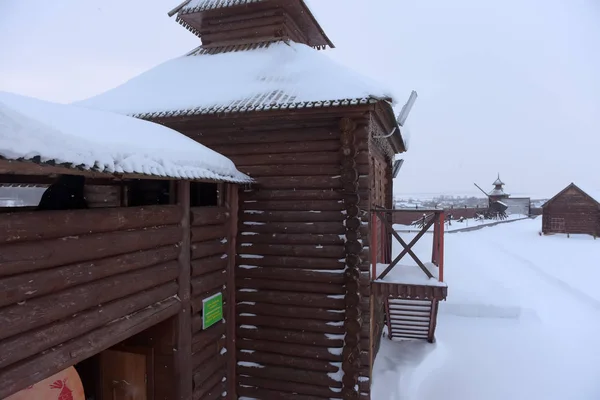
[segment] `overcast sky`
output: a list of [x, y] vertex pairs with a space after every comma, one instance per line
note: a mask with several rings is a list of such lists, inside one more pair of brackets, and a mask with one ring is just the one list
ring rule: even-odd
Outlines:
[[[401, 106], [413, 88], [419, 92], [419, 98], [407, 122], [411, 132], [406, 162], [395, 184], [395, 192], [402, 194], [436, 193], [459, 194], [477, 194], [473, 181], [488, 189], [499, 171], [507, 185], [506, 190], [516, 194], [549, 195], [572, 181], [585, 181], [600, 188], [598, 160], [600, 145], [600, 0], [508, 0], [502, 1], [460, 0], [310, 0], [310, 5], [337, 48], [327, 52], [335, 59], [388, 84]], [[71, 102], [105, 91], [166, 60], [181, 55], [199, 44], [199, 40], [165, 14], [181, 0], [113, 0], [93, 1], [71, 0], [0, 0], [0, 89], [59, 102]]]

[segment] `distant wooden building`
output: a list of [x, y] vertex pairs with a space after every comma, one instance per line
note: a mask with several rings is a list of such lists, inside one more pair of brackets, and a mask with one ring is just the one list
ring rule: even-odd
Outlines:
[[[216, 398], [228, 390], [226, 381], [235, 373], [235, 324], [218, 318], [221, 309], [228, 321], [234, 302], [227, 295], [232, 294], [237, 216], [237, 183], [249, 182], [249, 178], [238, 172], [229, 160], [167, 128], [132, 118], [51, 103], [0, 92], [0, 184], [10, 186], [49, 186], [38, 207], [8, 207], [0, 209], [0, 399], [4, 399], [74, 365], [88, 399], [191, 399], [194, 385], [202, 398]], [[210, 297], [222, 301], [223, 309], [215, 308], [211, 335], [195, 340], [208, 320], [203, 311], [203, 301]], [[67, 399], [77, 381], [57, 381], [48, 388], [48, 398]], [[217, 368], [203, 368], [213, 353], [196, 351], [207, 346], [219, 348], [223, 355]], [[74, 196], [83, 196], [76, 209], [67, 209]]]
[[[202, 40], [202, 45], [182, 57], [170, 60], [114, 89], [84, 101], [77, 105], [127, 114], [168, 126], [232, 159], [240, 170], [256, 180], [241, 193], [236, 265], [236, 339], [237, 351], [236, 396], [259, 399], [370, 399], [371, 372], [383, 326], [384, 302], [388, 287], [380, 284], [381, 292], [372, 295], [371, 261], [390, 261], [391, 239], [379, 241], [377, 251], [370, 252], [371, 210], [392, 208], [392, 181], [394, 156], [405, 151], [401, 130], [385, 87], [340, 65], [318, 50], [334, 47], [303, 0], [192, 0], [173, 10], [179, 22]], [[206, 369], [219, 369], [223, 362], [219, 348], [198, 345], [193, 357], [211, 353], [211, 357], [195, 367], [199, 377]], [[434, 290], [398, 290], [393, 294], [432, 302]], [[206, 335], [218, 335], [209, 330], [197, 336], [198, 343], [204, 343]], [[204, 399], [196, 386], [194, 398]]]
[[556, 195], [543, 205], [543, 214], [542, 230], [544, 234], [562, 233], [571, 234], [587, 234], [596, 236], [600, 236], [600, 192], [585, 191], [573, 183], [572, 183]]

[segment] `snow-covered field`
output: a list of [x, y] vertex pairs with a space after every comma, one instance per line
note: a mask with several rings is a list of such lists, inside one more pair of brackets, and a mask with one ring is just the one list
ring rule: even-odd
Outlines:
[[[445, 241], [445, 279], [449, 287], [449, 299], [441, 304], [435, 344], [415, 342], [390, 342], [384, 339], [375, 365], [373, 398], [379, 400], [423, 400], [436, 399], [479, 400], [562, 399], [591, 400], [600, 399], [600, 349], [596, 342], [600, 327], [600, 241], [586, 236], [540, 236], [541, 218], [504, 224], [476, 231], [447, 235]], [[431, 238], [428, 234], [417, 245], [417, 253], [425, 258], [431, 251]], [[403, 233], [407, 240], [415, 234]]]

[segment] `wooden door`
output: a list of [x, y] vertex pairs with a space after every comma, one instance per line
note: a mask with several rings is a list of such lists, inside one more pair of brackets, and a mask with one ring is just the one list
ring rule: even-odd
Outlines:
[[151, 353], [145, 349], [137, 350], [123, 348], [106, 350], [100, 354], [100, 363], [102, 386], [102, 400], [152, 400], [152, 386], [149, 377], [151, 374]]

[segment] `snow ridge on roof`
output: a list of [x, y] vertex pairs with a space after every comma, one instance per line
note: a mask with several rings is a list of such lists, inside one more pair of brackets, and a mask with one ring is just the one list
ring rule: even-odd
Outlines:
[[374, 98], [392, 98], [385, 86], [361, 75], [337, 63], [325, 54], [303, 44], [278, 42], [257, 49], [210, 55], [199, 51], [166, 62], [134, 78], [122, 85], [97, 96], [75, 103], [82, 106], [142, 117], [154, 117], [271, 110], [292, 108], [342, 106], [374, 102]]
[[238, 171], [230, 160], [171, 129], [158, 124], [116, 114], [69, 105], [57, 104], [0, 91], [0, 158], [11, 160], [33, 160], [43, 163], [66, 164], [82, 169], [108, 173], [125, 174], [138, 174], [185, 179], [212, 180], [232, 182], [250, 182], [250, 178]]
[[192, 0], [180, 10], [182, 14], [200, 12], [213, 9], [229, 7], [246, 4], [253, 3], [261, 2], [265, 0]]

